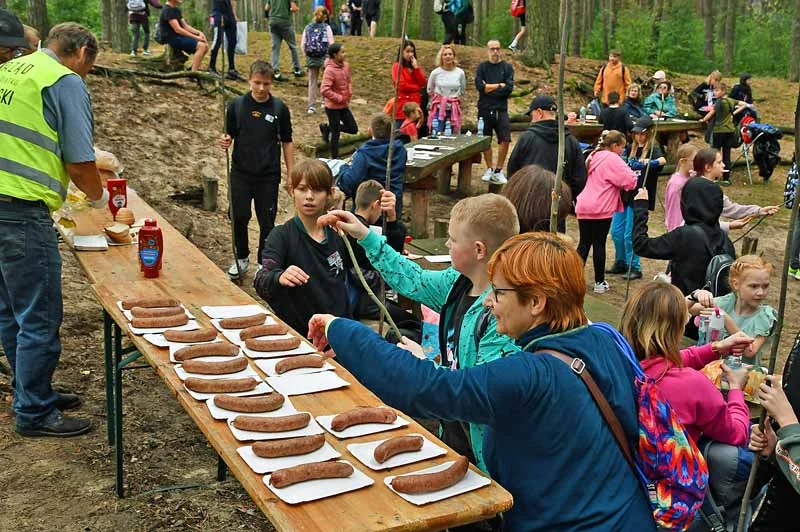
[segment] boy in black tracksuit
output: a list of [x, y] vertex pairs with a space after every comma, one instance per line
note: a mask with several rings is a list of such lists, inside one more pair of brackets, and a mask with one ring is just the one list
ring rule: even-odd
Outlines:
[[496, 132], [499, 147], [497, 165], [493, 164], [493, 160], [491, 147], [483, 153], [487, 170], [482, 180], [498, 184], [503, 184], [507, 182], [506, 176], [502, 173], [511, 139], [508, 111], [508, 100], [514, 88], [514, 70], [512, 65], [501, 60], [499, 40], [491, 40], [488, 44], [488, 54], [490, 59], [479, 64], [475, 73], [475, 85], [479, 93], [478, 106], [478, 116], [484, 120], [484, 130], [477, 133], [490, 136]]
[[255, 208], [260, 230], [257, 261], [261, 260], [264, 243], [273, 227], [277, 211], [278, 191], [281, 180], [281, 145], [289, 174], [294, 164], [291, 117], [288, 107], [280, 100], [269, 93], [273, 74], [272, 67], [260, 59], [251, 65], [249, 82], [252, 91], [235, 99], [229, 104], [226, 115], [226, 133], [219, 144], [226, 149], [234, 142], [230, 175], [231, 197], [231, 212], [238, 265], [233, 264], [228, 272], [232, 278], [247, 271], [249, 266], [248, 226], [251, 216], [251, 203], [255, 201]]

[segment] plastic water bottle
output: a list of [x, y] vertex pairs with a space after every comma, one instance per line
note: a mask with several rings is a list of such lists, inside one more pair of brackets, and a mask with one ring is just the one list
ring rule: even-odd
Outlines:
[[434, 117], [432, 120], [431, 127], [430, 138], [434, 139], [438, 137], [438, 133], [439, 123], [438, 117]]
[[444, 135], [448, 137], [452, 136], [452, 127], [451, 123], [448, 119], [445, 123]]
[[585, 124], [587, 110], [585, 106], [581, 106], [580, 110], [579, 111], [579, 116], [580, 122], [581, 124]]
[[477, 125], [477, 134], [480, 138], [484, 136], [484, 125], [485, 125], [483, 117], [479, 117]]

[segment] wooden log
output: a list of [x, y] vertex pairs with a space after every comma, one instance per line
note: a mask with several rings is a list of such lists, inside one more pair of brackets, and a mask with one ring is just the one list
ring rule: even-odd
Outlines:
[[451, 167], [446, 168], [442, 169], [437, 173], [437, 192], [444, 195], [450, 193], [451, 175]]
[[411, 189], [411, 233], [414, 238], [427, 238], [428, 234], [427, 229], [427, 219], [429, 196], [429, 189]]
[[203, 172], [203, 175], [201, 176], [203, 192], [203, 197], [202, 201], [203, 209], [209, 211], [214, 212], [217, 210], [218, 202], [218, 189], [219, 179], [210, 168], [206, 167]]

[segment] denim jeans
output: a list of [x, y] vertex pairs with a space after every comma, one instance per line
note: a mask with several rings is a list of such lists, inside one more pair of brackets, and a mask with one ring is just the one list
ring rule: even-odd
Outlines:
[[63, 315], [61, 283], [61, 261], [56, 236], [48, 209], [44, 204], [15, 200], [9, 201], [4, 196], [0, 201], [0, 340], [13, 373], [12, 384], [14, 391], [13, 405], [18, 428], [48, 422], [50, 417], [57, 413], [54, 404], [58, 397], [51, 387], [52, 377], [59, 360], [61, 349], [59, 330]]
[[149, 50], [149, 37], [150, 33], [149, 24], [149, 20], [145, 19], [143, 22], [135, 21], [130, 23], [133, 35], [132, 46], [131, 51], [136, 52], [138, 48], [140, 33], [140, 29], [142, 30], [144, 35], [143, 40], [143, 50]]
[[295, 36], [294, 29], [291, 24], [277, 23], [271, 23], [269, 27], [271, 36], [272, 65], [276, 74], [280, 72], [280, 51], [281, 41], [286, 41], [291, 53], [294, 71], [301, 71], [300, 61]]
[[619, 263], [624, 262], [627, 267], [632, 262], [631, 268], [634, 270], [640, 270], [640, 256], [633, 254], [632, 241], [632, 235], [634, 220], [634, 212], [632, 207], [626, 206], [623, 212], [618, 212], [613, 214], [610, 232], [614, 244], [615, 252], [615, 263]]
[[217, 56], [220, 48], [223, 42], [223, 36], [227, 40], [226, 49], [228, 64], [223, 66], [230, 71], [236, 70], [235, 65], [235, 51], [237, 40], [237, 25], [235, 21], [223, 16], [220, 12], [215, 10], [213, 13], [214, 26], [216, 29], [216, 38], [213, 47], [211, 51], [209, 64], [211, 68], [216, 69]]

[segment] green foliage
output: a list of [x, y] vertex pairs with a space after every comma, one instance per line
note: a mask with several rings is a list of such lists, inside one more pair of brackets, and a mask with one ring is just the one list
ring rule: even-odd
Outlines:
[[[95, 33], [99, 34], [101, 30], [101, 22], [99, 12], [99, 1], [75, 0], [47, 0], [48, 19], [52, 26], [62, 22], [73, 21], [79, 22], [90, 29]], [[20, 17], [22, 21], [27, 23], [27, 8], [28, 0], [8, 0], [7, 4], [9, 9]], [[46, 36], [42, 35], [43, 40]]]
[[704, 28], [702, 19], [694, 15], [694, 8], [685, 2], [675, 6], [669, 16], [662, 21], [657, 57], [659, 67], [664, 67], [677, 72], [698, 73], [706, 73], [714, 69], [710, 61], [704, 57], [704, 44], [703, 40]]

